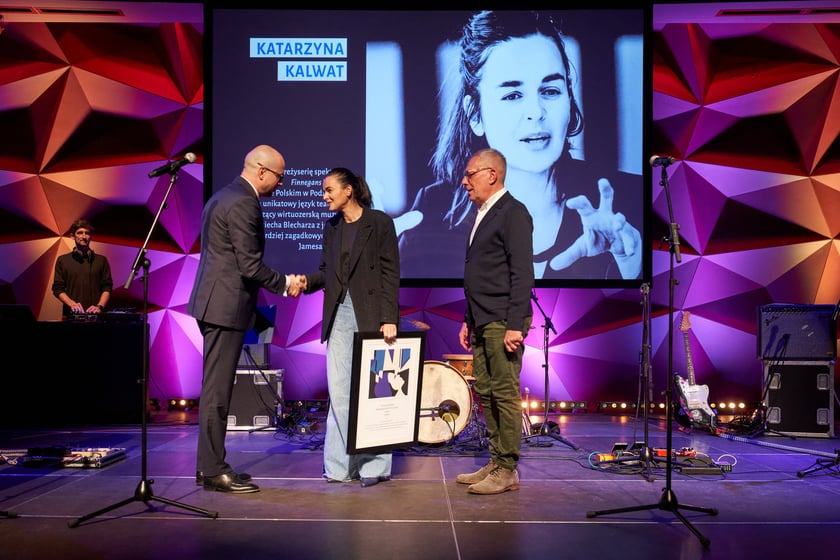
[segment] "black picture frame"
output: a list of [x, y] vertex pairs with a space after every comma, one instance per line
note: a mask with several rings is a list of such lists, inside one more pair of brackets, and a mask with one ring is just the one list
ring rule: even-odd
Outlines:
[[418, 442], [420, 404], [425, 346], [425, 331], [420, 331], [399, 332], [394, 344], [386, 344], [380, 332], [357, 332], [354, 336], [350, 407], [347, 450], [349, 454], [370, 453], [384, 453], [400, 447], [413, 445]]

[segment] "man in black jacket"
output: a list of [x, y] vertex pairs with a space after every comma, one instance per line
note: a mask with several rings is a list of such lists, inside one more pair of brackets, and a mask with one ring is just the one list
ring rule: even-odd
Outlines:
[[474, 389], [480, 398], [489, 437], [491, 461], [476, 472], [457, 475], [456, 482], [470, 485], [469, 492], [479, 494], [495, 494], [519, 488], [519, 478], [516, 470], [520, 454], [522, 415], [520, 403], [520, 375], [525, 337], [530, 327], [532, 312], [530, 298], [534, 284], [533, 253], [533, 220], [526, 207], [508, 193], [504, 186], [506, 163], [504, 156], [495, 149], [484, 149], [474, 154], [467, 165], [462, 183], [471, 201], [478, 206], [478, 213], [467, 247], [464, 275], [464, 286], [467, 305], [464, 321], [459, 334], [462, 348], [473, 351]]

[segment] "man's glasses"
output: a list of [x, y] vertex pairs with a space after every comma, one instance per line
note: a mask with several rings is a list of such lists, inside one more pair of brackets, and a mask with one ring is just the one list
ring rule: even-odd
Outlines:
[[284, 179], [284, 175], [277, 172], [259, 163], [257, 163], [257, 165], [263, 168], [272, 173], [276, 176], [277, 180], [278, 183], [282, 183], [283, 179]]
[[494, 169], [490, 167], [485, 167], [479, 169], [470, 171], [466, 171], [464, 175], [467, 179], [470, 179], [475, 175], [480, 172], [487, 170]]

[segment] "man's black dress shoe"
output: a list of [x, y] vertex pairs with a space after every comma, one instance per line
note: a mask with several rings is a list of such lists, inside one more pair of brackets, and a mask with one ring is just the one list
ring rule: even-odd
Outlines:
[[[250, 474], [242, 472], [243, 473], [236, 473], [239, 480], [243, 482], [250, 482], [252, 478]], [[196, 471], [196, 486], [202, 486], [204, 477], [202, 471]]]
[[259, 487], [251, 482], [247, 482], [240, 479], [235, 472], [230, 472], [212, 477], [203, 477], [203, 484], [204, 490], [213, 490], [222, 492], [242, 494], [243, 493], [253, 493], [259, 491]]

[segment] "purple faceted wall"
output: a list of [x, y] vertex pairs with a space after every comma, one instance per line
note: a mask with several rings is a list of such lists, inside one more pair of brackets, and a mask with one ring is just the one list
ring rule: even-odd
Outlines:
[[[788, 16], [760, 18], [712, 17], [677, 6], [654, 8], [652, 151], [679, 159], [666, 170], [675, 223], [679, 225], [681, 262], [674, 262], [673, 363], [669, 365], [669, 275], [672, 257], [666, 242], [671, 221], [658, 167], [653, 172], [653, 259], [651, 351], [655, 390], [662, 391], [673, 370], [684, 374], [686, 367], [679, 312], [691, 311], [689, 342], [698, 383], [708, 384], [713, 399], [760, 400], [762, 367], [756, 353], [757, 307], [769, 303], [836, 303], [840, 294], [837, 239], [840, 222], [837, 85], [840, 24]], [[169, 186], [168, 175], [149, 180], [148, 171], [191, 150], [199, 162], [184, 167], [149, 242], [149, 319], [151, 330], [150, 393], [152, 397], [198, 396], [201, 376], [201, 342], [195, 322], [184, 312], [197, 264], [203, 185], [203, 17], [201, 4], [157, 6], [123, 2], [123, 16], [89, 18], [28, 17], [6, 13], [0, 53], [0, 303], [28, 303], [40, 320], [58, 320], [61, 307], [50, 291], [54, 260], [72, 247], [66, 228], [81, 215], [95, 223], [94, 248], [110, 258], [115, 280], [114, 306], [140, 307], [143, 282], [123, 287]], [[538, 302], [550, 316], [556, 332], [548, 332], [548, 385], [551, 399], [586, 400], [592, 409], [601, 400], [634, 400], [638, 397], [643, 339], [641, 290], [537, 289]], [[260, 302], [279, 307], [272, 345], [272, 367], [285, 369], [285, 399], [326, 399], [324, 346], [319, 343], [321, 295], [290, 299], [263, 293]], [[456, 341], [464, 304], [460, 288], [411, 288], [400, 291], [404, 319], [427, 323], [427, 360], [463, 353]], [[534, 328], [528, 337], [521, 387], [540, 399], [545, 394], [544, 323], [535, 306]]]

